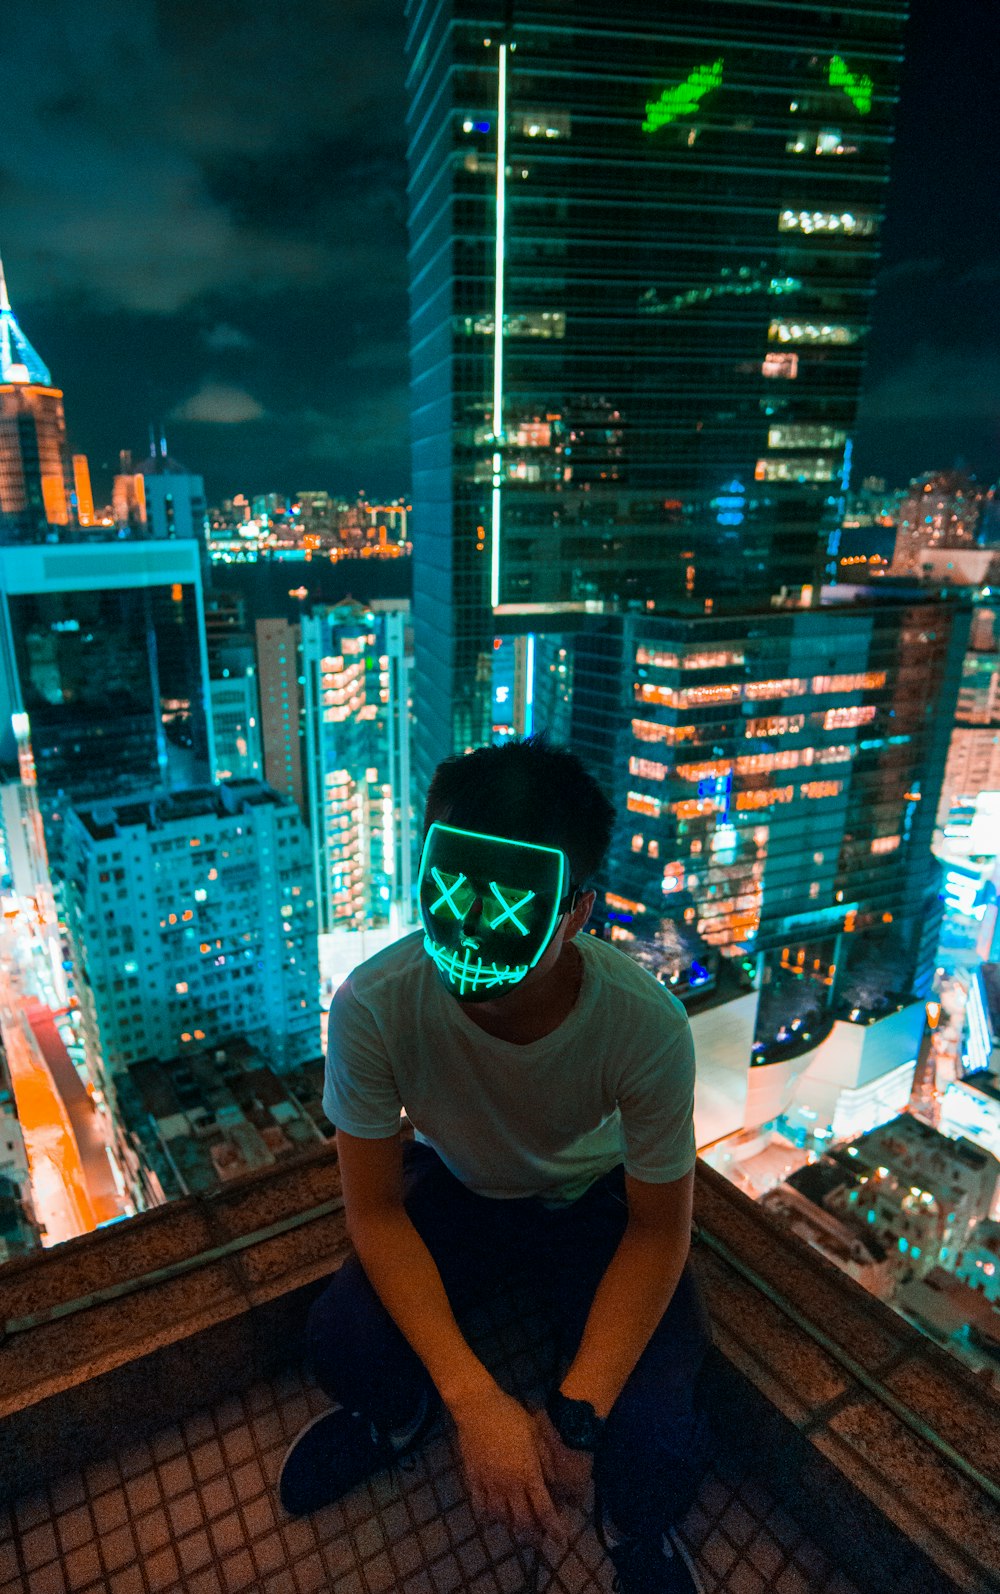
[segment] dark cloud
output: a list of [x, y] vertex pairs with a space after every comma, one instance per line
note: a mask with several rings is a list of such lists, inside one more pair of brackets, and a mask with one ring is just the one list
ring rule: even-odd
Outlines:
[[216, 425], [235, 425], [259, 420], [265, 413], [263, 405], [244, 389], [230, 384], [206, 380], [197, 391], [175, 407], [168, 418], [175, 422], [198, 422]]

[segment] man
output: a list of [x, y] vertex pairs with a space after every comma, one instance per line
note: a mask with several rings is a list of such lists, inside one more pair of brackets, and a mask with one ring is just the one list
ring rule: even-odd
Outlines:
[[[615, 809], [575, 755], [534, 737], [445, 760], [431, 780], [419, 880], [422, 929], [360, 965], [336, 994], [331, 1008], [324, 1107], [336, 1130], [347, 1225], [356, 1252], [313, 1306], [306, 1332], [318, 1382], [339, 1406], [306, 1426], [286, 1455], [279, 1484], [282, 1502], [294, 1514], [326, 1505], [419, 1444], [443, 1403], [453, 1419], [473, 1505], [521, 1538], [563, 1537], [554, 1498], [582, 1503], [593, 1469], [596, 1520], [624, 1594], [687, 1594], [700, 1585], [673, 1528], [696, 1494], [704, 1463], [704, 1435], [693, 1394], [711, 1334], [688, 1258], [695, 1149], [692, 1120], [694, 1063], [690, 1030], [681, 1003], [617, 948], [583, 932], [596, 898], [586, 887], [610, 844]], [[542, 1413], [530, 1413], [500, 1388], [464, 1339], [455, 1316], [510, 1270], [537, 1281], [550, 1297], [565, 1368]], [[400, 1145], [402, 1108], [414, 1126], [416, 1142]]]

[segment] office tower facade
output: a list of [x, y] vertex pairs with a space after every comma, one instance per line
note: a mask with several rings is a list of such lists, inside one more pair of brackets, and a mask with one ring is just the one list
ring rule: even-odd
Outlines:
[[830, 13], [762, 4], [734, 13], [728, 4], [577, 6], [570, 11], [515, 0], [506, 7], [410, 0], [408, 37], [415, 663], [421, 691], [418, 707], [418, 787], [440, 757], [489, 739], [491, 639], [521, 615], [652, 606], [694, 612], [814, 584], [834, 553], [864, 354], [907, 6], [847, 4]]
[[150, 455], [133, 469], [131, 452], [123, 451], [120, 457], [120, 472], [114, 479], [113, 510], [118, 525], [132, 536], [160, 539], [193, 539], [204, 544], [208, 528], [208, 518], [203, 477], [190, 472], [166, 453], [166, 439], [161, 438], [158, 445], [152, 439]]
[[255, 631], [265, 778], [269, 786], [293, 800], [304, 818], [308, 817], [304, 784], [301, 730], [302, 698], [299, 663], [301, 628], [281, 618], [257, 620]]
[[205, 626], [217, 779], [244, 778], [263, 779], [264, 760], [257, 686], [257, 669], [253, 638], [246, 628], [245, 604], [238, 594], [210, 590], [205, 597]]
[[409, 698], [405, 635], [407, 604], [375, 614], [356, 604], [342, 604], [302, 617], [306, 778], [321, 932], [379, 927], [389, 924], [393, 907], [403, 903], [409, 909], [411, 848], [409, 804]]
[[0, 543], [57, 540], [62, 528], [70, 527], [72, 483], [67, 448], [62, 391], [53, 386], [49, 370], [23, 334], [10, 306], [3, 270], [0, 263]]
[[776, 966], [831, 990], [836, 974], [848, 975], [856, 947], [892, 943], [891, 994], [929, 994], [935, 944], [928, 899], [938, 913], [936, 869], [930, 847], [968, 621], [967, 608], [897, 599], [698, 620], [629, 614], [580, 631], [573, 647], [572, 738], [615, 799], [619, 817], [595, 917], [626, 947], [661, 945], [677, 994], [712, 981], [721, 958], [751, 960], [769, 952]]
[[83, 454], [73, 454], [72, 461], [76, 517], [81, 529], [93, 526], [95, 518], [92, 486], [87, 456]]
[[308, 836], [295, 806], [256, 781], [230, 781], [217, 786], [70, 807], [66, 821], [66, 918], [73, 955], [88, 1060], [111, 1088], [115, 1073], [144, 1058], [170, 1059], [241, 1035], [262, 1049], [274, 1067], [290, 1066], [320, 1053], [315, 904]]
[[925, 557], [931, 557], [939, 550], [957, 550], [973, 548], [976, 543], [985, 492], [965, 472], [945, 471], [928, 474], [913, 481], [899, 508], [895, 545], [889, 573], [895, 576], [921, 576]]
[[51, 853], [62, 803], [156, 787], [180, 788], [210, 780], [214, 769], [205, 644], [199, 544], [183, 540], [164, 546], [116, 541], [72, 545], [0, 548], [0, 762], [30, 755]]
[[209, 685], [215, 756], [215, 778], [221, 781], [236, 778], [263, 779], [263, 749], [261, 737], [255, 673], [251, 667], [246, 670], [211, 679]]

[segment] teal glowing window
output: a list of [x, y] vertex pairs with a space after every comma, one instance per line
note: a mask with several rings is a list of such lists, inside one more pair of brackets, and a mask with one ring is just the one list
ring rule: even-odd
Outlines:
[[663, 89], [658, 99], [646, 104], [646, 118], [642, 125], [643, 131], [650, 134], [681, 117], [693, 115], [707, 93], [722, 83], [724, 59], [719, 58], [712, 63], [696, 67], [681, 84]]

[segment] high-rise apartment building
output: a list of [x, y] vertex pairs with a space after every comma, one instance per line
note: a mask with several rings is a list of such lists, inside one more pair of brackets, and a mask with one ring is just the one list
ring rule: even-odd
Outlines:
[[203, 617], [200, 546], [180, 539], [167, 545], [122, 541], [53, 546], [0, 547], [0, 762], [15, 764], [19, 752], [28, 747], [51, 851], [62, 802], [152, 789], [188, 787], [211, 779], [214, 769]]
[[258, 782], [236, 780], [212, 787], [83, 805], [67, 810], [65, 888], [67, 917], [88, 1058], [100, 1078], [112, 1086], [114, 1073], [144, 1058], [171, 1059], [243, 1035], [279, 1070], [319, 1054], [319, 1031], [316, 911], [308, 836], [295, 806]]
[[550, 6], [408, 0], [409, 128], [415, 660], [418, 680], [418, 790], [439, 758], [490, 738], [491, 648], [496, 630], [553, 629], [552, 613], [653, 607], [691, 613], [814, 585], [834, 553], [876, 268], [906, 3], [846, 3], [833, 10], [707, 3]]
[[306, 777], [321, 931], [375, 928], [389, 924], [393, 906], [404, 902], [409, 911], [411, 846], [409, 804], [409, 698], [405, 632], [408, 603], [376, 613], [351, 603], [316, 609], [301, 620]]
[[301, 738], [302, 693], [300, 684], [299, 655], [301, 628], [281, 618], [257, 620], [255, 628], [265, 779], [272, 788], [294, 801], [303, 817], [307, 817]]
[[50, 372], [21, 330], [11, 308], [3, 272], [0, 263], [0, 542], [57, 540], [60, 529], [71, 525], [73, 485], [68, 455], [62, 391], [53, 386]]

